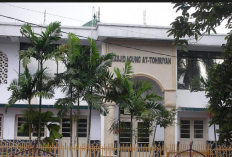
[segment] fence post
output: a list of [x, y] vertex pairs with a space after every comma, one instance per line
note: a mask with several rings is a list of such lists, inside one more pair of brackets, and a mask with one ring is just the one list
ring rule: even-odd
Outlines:
[[190, 142], [190, 157], [193, 157], [191, 156], [192, 148], [192, 143], [194, 142]]
[[34, 157], [35, 157], [36, 147], [36, 141], [35, 139], [33, 143], [34, 145], [34, 149], [33, 147], [34, 151]]

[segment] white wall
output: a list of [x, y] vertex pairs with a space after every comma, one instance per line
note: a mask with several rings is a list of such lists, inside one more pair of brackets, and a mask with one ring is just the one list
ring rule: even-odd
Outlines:
[[186, 107], [201, 108], [205, 108], [208, 103], [208, 100], [210, 99], [206, 99], [205, 94], [205, 92], [204, 91], [196, 92], [192, 92], [192, 93], [188, 90], [177, 90], [176, 93], [177, 97], [176, 102], [177, 100], [176, 105], [177, 109], [179, 107]]
[[159, 126], [158, 124], [155, 137], [155, 141], [164, 141], [164, 128]]
[[[209, 141], [214, 141], [215, 140], [214, 135], [214, 126], [213, 125], [209, 127], [208, 127], [208, 131], [207, 138]], [[207, 121], [208, 126], [209, 126], [208, 122], [211, 120], [208, 118]], [[219, 129], [219, 125], [216, 125], [216, 129]], [[218, 140], [218, 134], [216, 134], [216, 140]]]
[[[18, 74], [16, 72], [20, 71], [19, 70], [19, 62], [18, 57], [19, 43], [9, 42], [11, 43], [5, 42], [0, 42], [0, 51], [1, 51], [7, 55], [8, 59], [8, 73], [7, 84], [1, 84], [0, 86], [0, 90], [1, 104], [4, 104], [8, 102], [8, 98], [11, 96], [11, 92], [6, 90], [8, 89], [7, 88], [10, 84], [12, 79], [17, 78], [18, 78]], [[20, 104], [24, 104], [24, 101], [20, 101], [22, 102], [17, 102]]]

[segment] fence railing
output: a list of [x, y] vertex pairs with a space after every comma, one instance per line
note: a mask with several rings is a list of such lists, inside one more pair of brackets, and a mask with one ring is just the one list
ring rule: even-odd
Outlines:
[[[157, 146], [139, 147], [134, 145], [130, 147], [131, 146], [124, 146], [118, 147], [115, 145], [94, 146], [78, 145], [74, 145], [72, 146], [64, 144], [64, 145], [60, 144], [52, 145], [53, 146], [34, 145], [14, 143], [13, 144], [9, 143], [4, 143], [0, 142], [0, 157], [10, 157], [17, 153], [18, 154], [14, 156], [31, 157], [35, 156], [38, 157], [51, 156], [55, 155], [57, 157], [104, 157], [108, 157], [112, 156], [117, 157], [129, 157], [131, 154], [131, 157], [160, 157], [164, 156], [169, 157], [173, 157], [177, 154], [181, 152], [189, 149], [189, 144], [181, 144], [177, 145], [173, 144], [168, 146]], [[192, 149], [197, 151], [203, 154], [208, 157], [232, 157], [232, 147], [219, 147], [212, 149], [210, 145], [193, 144]], [[182, 157], [188, 157], [190, 153], [184, 152], [177, 156]], [[190, 157], [201, 157], [202, 155], [192, 152]], [[28, 151], [24, 151], [26, 150], [35, 147], [36, 149]], [[52, 154], [48, 154], [48, 152], [51, 153]]]

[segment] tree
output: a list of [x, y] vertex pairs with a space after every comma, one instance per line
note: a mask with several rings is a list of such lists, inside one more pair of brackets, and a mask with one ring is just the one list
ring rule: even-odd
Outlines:
[[98, 54], [98, 49], [94, 42], [94, 41], [89, 38], [88, 39], [90, 46], [91, 52], [89, 57], [84, 60], [85, 64], [84, 65], [80, 67], [80, 71], [83, 71], [88, 72], [87, 73], [84, 84], [83, 96], [83, 100], [85, 100], [88, 104], [89, 111], [88, 116], [88, 120], [87, 141], [87, 145], [90, 145], [90, 141], [91, 113], [93, 107], [98, 110], [105, 116], [108, 112], [108, 108], [104, 105], [105, 91], [105, 87], [107, 86], [107, 82], [110, 77], [110, 73], [108, 68], [111, 66], [113, 56], [117, 56], [113, 53], [109, 53], [105, 55], [100, 56], [99, 52]]
[[[174, 40], [173, 45], [182, 47], [184, 51], [187, 51], [188, 39], [185, 39], [186, 36], [191, 37], [193, 37], [196, 41], [200, 37], [206, 33], [210, 34], [212, 31], [216, 33], [215, 27], [220, 26], [223, 21], [227, 21], [226, 28], [231, 28], [231, 24], [230, 22], [232, 18], [231, 11], [232, 6], [231, 2], [180, 2], [176, 2], [174, 7], [177, 11], [181, 10], [182, 12], [182, 16], [180, 16], [176, 17], [175, 21], [171, 23], [172, 27], [168, 32], [169, 32], [168, 36], [174, 36]], [[190, 9], [195, 9], [195, 10], [191, 15], [189, 12]]]
[[[24, 67], [29, 63], [31, 62], [30, 57], [35, 58], [39, 63], [39, 68], [41, 72], [43, 69], [43, 62], [49, 59], [54, 55], [53, 50], [54, 52], [54, 42], [58, 41], [61, 37], [61, 35], [60, 22], [54, 22], [49, 24], [46, 28], [45, 32], [40, 33], [42, 34], [35, 33], [32, 29], [30, 24], [25, 24], [21, 27], [20, 32], [21, 34], [27, 38], [30, 42], [32, 46], [26, 51], [19, 51], [19, 59], [23, 61], [23, 65]], [[38, 90], [42, 92], [43, 82], [42, 77], [40, 77], [39, 85], [38, 86]], [[41, 114], [42, 97], [42, 93], [39, 97], [39, 114]], [[38, 135], [38, 139], [40, 142], [40, 129]], [[39, 118], [41, 117], [40, 115]]]
[[[111, 64], [112, 57], [116, 55], [113, 53], [108, 53], [110, 54], [99, 56], [98, 49], [93, 41], [89, 37], [88, 40], [91, 46], [84, 47], [80, 45], [79, 37], [71, 33], [69, 35], [68, 44], [60, 47], [60, 51], [64, 54], [62, 59], [61, 59], [67, 68], [65, 72], [57, 75], [57, 79], [59, 76], [63, 82], [62, 85], [63, 85], [62, 90], [65, 91], [72, 88], [73, 89], [66, 93], [66, 95], [69, 94], [69, 99], [72, 93], [72, 101], [78, 103], [78, 109], [79, 107], [79, 99], [81, 98], [87, 102], [89, 107], [88, 121], [87, 140], [87, 145], [90, 144], [90, 137], [91, 115], [91, 111], [93, 107], [98, 110], [103, 114], [106, 115], [108, 111], [106, 107], [104, 106], [103, 101], [105, 97], [104, 87], [106, 87], [106, 81], [110, 78], [110, 74], [108, 68]], [[85, 51], [91, 49], [91, 53], [89, 54]], [[57, 103], [58, 106], [62, 103]], [[78, 111], [78, 117], [79, 115], [79, 109]], [[77, 137], [78, 139], [78, 132]], [[67, 101], [67, 99], [64, 100]]]
[[[131, 78], [134, 75], [130, 75], [133, 73], [131, 63], [128, 61], [125, 62], [125, 67], [122, 71], [118, 68], [115, 67], [114, 70], [114, 74], [117, 76], [113, 79], [109, 79], [109, 85], [107, 88], [106, 98], [105, 100], [109, 102], [112, 101], [116, 103], [116, 106], [117, 104], [119, 108], [118, 111], [118, 119], [112, 124], [110, 128], [110, 132], [118, 133], [118, 146], [120, 143], [120, 136], [121, 124], [120, 115], [121, 107], [120, 102], [122, 101], [121, 98], [124, 95], [128, 93], [128, 90], [125, 85], [126, 85], [125, 82], [126, 80]], [[116, 131], [117, 130], [119, 131]]]
[[[175, 4], [174, 8], [177, 8], [177, 11], [182, 10], [182, 16], [178, 16], [171, 24], [173, 27], [167, 32], [169, 32], [168, 36], [174, 35], [174, 40], [173, 45], [182, 47], [184, 51], [187, 51], [187, 47], [188, 43], [187, 39], [183, 39], [185, 36], [192, 37], [196, 40], [201, 39], [198, 37], [202, 37], [206, 33], [210, 34], [212, 31], [216, 33], [215, 27], [221, 25], [222, 21], [227, 21], [225, 28], [231, 29], [232, 9], [232, 2], [181, 2]], [[194, 85], [192, 88], [193, 91], [198, 91], [202, 86], [200, 85], [204, 83], [206, 95], [209, 99], [209, 103], [208, 110], [214, 114], [210, 121], [210, 125], [214, 124], [218, 124], [224, 126], [223, 124], [231, 125], [231, 93], [232, 89], [231, 84], [232, 70], [231, 66], [232, 60], [231, 54], [232, 50], [232, 34], [230, 30], [225, 39], [227, 44], [223, 44], [222, 47], [224, 49], [223, 56], [225, 61], [221, 64], [216, 64], [208, 70], [209, 75], [207, 81], [202, 78], [194, 79], [192, 83]], [[190, 15], [189, 11], [192, 7], [196, 10]]]
[[[232, 123], [231, 118], [231, 92], [231, 81], [230, 79], [232, 75], [229, 69], [231, 67], [226, 64], [227, 61], [223, 62], [225, 63], [220, 64], [216, 64], [211, 68], [208, 71], [208, 77], [207, 79], [201, 78], [203, 77], [198, 78], [194, 78], [192, 81], [192, 86], [191, 91], [195, 92], [201, 90], [199, 89], [204, 88], [206, 97], [209, 98], [209, 104], [207, 107], [207, 112], [213, 113], [212, 114], [210, 118], [209, 125], [214, 125], [215, 135], [215, 142], [216, 140], [216, 132], [220, 133], [220, 137], [222, 136], [223, 130], [227, 130], [229, 129], [224, 126], [226, 125], [230, 126]], [[222, 127], [221, 129], [217, 130], [215, 128], [215, 124], [217, 124]], [[223, 138], [219, 138], [219, 144], [223, 144]], [[227, 137], [229, 137], [228, 134]]]
[[[153, 102], [162, 100], [162, 98], [155, 93], [154, 92], [150, 94], [149, 92], [153, 89], [153, 87], [152, 83], [148, 81], [144, 81], [138, 80], [138, 81], [126, 79], [125, 81], [125, 85], [128, 90], [128, 92], [126, 95], [122, 95], [120, 99], [122, 100], [120, 104], [121, 106], [122, 107], [128, 109], [130, 113], [130, 146], [132, 143], [132, 139], [133, 131], [132, 133], [133, 128], [133, 124], [132, 122], [133, 118], [141, 115], [141, 113], [150, 108], [147, 108], [153, 105], [152, 101]], [[130, 157], [131, 155], [131, 150], [130, 152]], [[145, 95], [145, 96], [143, 95], [144, 93]]]
[[[37, 71], [35, 74], [31, 75], [28, 70], [27, 65], [23, 74], [20, 74], [18, 79], [13, 79], [10, 85], [7, 90], [10, 91], [12, 91], [12, 95], [10, 97], [8, 101], [8, 104], [5, 105], [5, 112], [7, 112], [8, 107], [15, 104], [18, 101], [23, 100], [27, 100], [28, 102], [28, 109], [24, 111], [23, 112], [24, 117], [28, 124], [28, 128], [29, 140], [31, 143], [31, 130], [32, 126], [31, 125], [33, 120], [36, 118], [35, 109], [31, 107], [31, 100], [33, 97], [41, 95], [41, 91], [38, 91], [38, 82], [40, 77], [42, 76], [45, 69], [41, 70], [43, 71]], [[53, 93], [50, 91], [46, 91], [42, 93], [45, 93], [46, 95], [44, 96], [50, 97], [52, 94]], [[48, 78], [45, 74], [43, 77], [44, 78]], [[49, 89], [44, 86], [43, 90], [44, 89]], [[47, 92], [51, 92], [52, 93], [49, 93]]]
[[[177, 109], [173, 108], [170, 110], [166, 109], [162, 104], [158, 103], [154, 104], [156, 105], [153, 104], [150, 109], [151, 110], [146, 110], [146, 111], [142, 113], [141, 117], [138, 118], [141, 119], [145, 122], [149, 124], [149, 127], [153, 127], [152, 128], [151, 132], [153, 132], [153, 146], [155, 146], [155, 139], [156, 131], [158, 124], [161, 127], [165, 128], [173, 125], [173, 121], [175, 120], [175, 116], [177, 112]], [[154, 131], [153, 129], [154, 126]]]
[[[57, 87], [61, 88], [61, 92], [65, 93], [65, 98], [60, 98], [56, 101], [55, 105], [57, 109], [59, 109], [58, 113], [56, 114], [60, 117], [65, 117], [68, 113], [70, 116], [70, 143], [72, 147], [72, 131], [73, 117], [72, 115], [74, 103], [78, 100], [79, 100], [79, 96], [77, 99], [73, 97], [75, 86], [81, 86], [80, 75], [78, 78], [80, 62], [78, 56], [80, 56], [81, 47], [79, 39], [73, 34], [69, 32], [68, 39], [68, 44], [59, 46], [59, 50], [57, 54], [56, 58], [60, 59], [63, 64], [65, 65], [66, 69], [63, 73], [61, 73], [57, 74], [55, 78]], [[78, 126], [79, 112], [79, 104], [78, 102], [77, 122], [77, 126]], [[64, 54], [62, 56], [58, 55], [60, 54]], [[78, 128], [77, 130], [77, 136], [78, 134]], [[77, 144], [78, 142], [78, 136], [77, 138]]]

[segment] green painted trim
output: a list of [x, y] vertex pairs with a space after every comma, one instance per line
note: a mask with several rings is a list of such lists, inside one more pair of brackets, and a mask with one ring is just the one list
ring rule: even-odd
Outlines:
[[[9, 107], [10, 108], [27, 108], [28, 106], [28, 104], [15, 104]], [[54, 105], [42, 105], [42, 108], [56, 109]], [[88, 106], [80, 106], [80, 109], [88, 109]], [[0, 104], [0, 108], [4, 108], [6, 104]], [[32, 105], [33, 107], [38, 108], [39, 108], [39, 105]], [[73, 109], [77, 109], [77, 106], [74, 106]]]
[[180, 111], [201, 111], [205, 112], [206, 108], [198, 108], [184, 107], [179, 108], [182, 110]]

